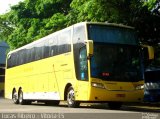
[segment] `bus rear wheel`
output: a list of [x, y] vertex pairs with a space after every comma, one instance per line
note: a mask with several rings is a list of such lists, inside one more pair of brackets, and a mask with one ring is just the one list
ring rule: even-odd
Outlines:
[[74, 108], [79, 107], [80, 103], [81, 102], [75, 101], [75, 93], [73, 87], [72, 86], [68, 88], [67, 95], [67, 101], [68, 107], [73, 107]]
[[23, 105], [30, 104], [30, 101], [24, 100], [23, 97], [23, 92], [21, 88], [19, 91], [18, 98], [19, 104]]

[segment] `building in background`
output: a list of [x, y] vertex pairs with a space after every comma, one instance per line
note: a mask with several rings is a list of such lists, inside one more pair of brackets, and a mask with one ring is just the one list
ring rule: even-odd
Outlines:
[[0, 43], [0, 96], [3, 96], [4, 94], [4, 84], [5, 74], [5, 70], [6, 56], [6, 52], [9, 48], [8, 44], [3, 41], [1, 42]]

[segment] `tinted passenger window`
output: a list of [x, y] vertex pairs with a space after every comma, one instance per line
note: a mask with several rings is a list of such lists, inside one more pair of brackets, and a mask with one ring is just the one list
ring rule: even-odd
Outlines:
[[46, 58], [57, 55], [63, 53], [65, 53], [71, 51], [71, 30], [67, 30], [57, 33], [55, 33], [47, 37], [43, 40], [40, 42], [35, 44], [35, 43], [31, 46], [25, 46], [27, 47], [11, 54], [12, 55], [8, 57], [8, 64], [7, 68], [9, 68], [20, 65], [31, 62]]
[[35, 46], [35, 59], [38, 60], [42, 59], [44, 56], [44, 43], [42, 42], [36, 45]]
[[71, 30], [66, 30], [68, 31], [61, 32], [59, 35], [58, 46], [58, 50], [59, 54], [64, 53], [71, 51]]
[[30, 47], [26, 49], [26, 54], [25, 59], [26, 57], [26, 63], [28, 63], [35, 60], [34, 49], [34, 47]]
[[49, 42], [48, 44], [49, 39], [46, 39], [44, 42], [44, 58], [50, 57], [49, 56]]
[[49, 40], [49, 56], [54, 56], [58, 54], [58, 39], [57, 34], [56, 36], [52, 36]]

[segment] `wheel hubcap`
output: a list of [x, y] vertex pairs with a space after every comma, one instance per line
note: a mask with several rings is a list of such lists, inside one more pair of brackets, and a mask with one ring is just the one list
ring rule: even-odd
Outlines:
[[70, 90], [68, 94], [68, 102], [69, 104], [73, 104], [75, 99], [74, 92], [74, 90]]
[[21, 103], [23, 99], [23, 94], [21, 92], [19, 95], [19, 102]]
[[14, 102], [16, 102], [18, 98], [16, 97], [18, 97], [16, 93], [17, 92], [14, 92], [13, 97], [14, 98], [12, 98]]

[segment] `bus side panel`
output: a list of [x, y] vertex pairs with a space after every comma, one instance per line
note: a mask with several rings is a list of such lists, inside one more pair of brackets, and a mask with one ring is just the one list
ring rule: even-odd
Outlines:
[[56, 81], [60, 95], [61, 100], [64, 100], [64, 94], [66, 85], [69, 83], [72, 85], [75, 85], [75, 81], [73, 79], [73, 60], [72, 53], [68, 53], [61, 55], [57, 58], [55, 63], [54, 66], [53, 74], [55, 75]]

